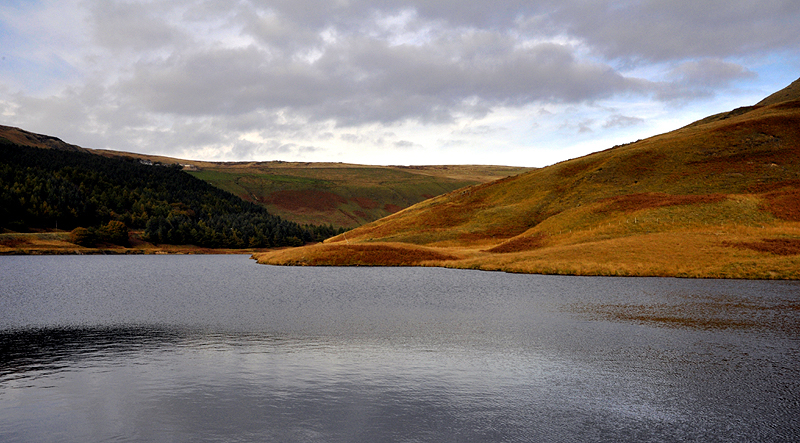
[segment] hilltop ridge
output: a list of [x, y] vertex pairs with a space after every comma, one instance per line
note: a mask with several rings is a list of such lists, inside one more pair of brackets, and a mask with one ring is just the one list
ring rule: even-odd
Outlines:
[[791, 101], [800, 100], [800, 78], [784, 88], [774, 93], [757, 103], [756, 106], [766, 106]]
[[10, 142], [18, 145], [48, 149], [53, 149], [76, 152], [89, 152], [89, 150], [73, 144], [69, 144], [56, 137], [29, 132], [19, 128], [0, 125], [0, 138], [4, 138]]

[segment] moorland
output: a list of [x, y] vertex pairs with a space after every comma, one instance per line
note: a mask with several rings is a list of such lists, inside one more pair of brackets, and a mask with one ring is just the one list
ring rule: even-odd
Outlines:
[[255, 254], [259, 263], [278, 265], [435, 266], [528, 273], [580, 275], [659, 276], [710, 278], [800, 279], [800, 79], [758, 103], [708, 117], [680, 129], [517, 175], [452, 191], [314, 245]]

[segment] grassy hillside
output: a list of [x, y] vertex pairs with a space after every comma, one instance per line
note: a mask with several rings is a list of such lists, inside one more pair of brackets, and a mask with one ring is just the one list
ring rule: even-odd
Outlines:
[[484, 165], [375, 166], [343, 163], [270, 161], [264, 162], [215, 162], [188, 160], [152, 155], [103, 150], [90, 150], [94, 153], [106, 156], [122, 156], [166, 164], [179, 164], [192, 175], [243, 199], [263, 206], [271, 213], [291, 221], [303, 224], [329, 224], [337, 227], [352, 228], [374, 221], [429, 198], [461, 188], [527, 172], [536, 168]]
[[376, 166], [330, 163], [253, 162], [249, 163], [226, 163], [201, 165], [192, 175], [247, 200], [263, 205], [272, 213], [300, 223], [321, 223], [347, 227], [356, 227], [386, 216], [426, 199], [464, 187], [524, 172], [531, 169], [499, 166], [423, 166], [416, 167]]
[[757, 105], [715, 115], [678, 130], [516, 176], [447, 193], [312, 247], [257, 256], [260, 262], [280, 264], [417, 264], [526, 272], [604, 275], [666, 275], [700, 277], [800, 278], [800, 99], [796, 82]]

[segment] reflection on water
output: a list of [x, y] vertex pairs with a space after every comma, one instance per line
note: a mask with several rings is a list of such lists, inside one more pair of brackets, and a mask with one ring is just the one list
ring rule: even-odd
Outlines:
[[[780, 306], [797, 306], [800, 286], [794, 283], [548, 277], [434, 269], [277, 268], [253, 265], [246, 257], [0, 257], [0, 441], [772, 441], [796, 441], [800, 435], [800, 343], [796, 315]], [[707, 327], [656, 320], [667, 314], [696, 319], [706, 310], [721, 322], [749, 322], [747, 327]], [[626, 310], [638, 316], [616, 315]]]

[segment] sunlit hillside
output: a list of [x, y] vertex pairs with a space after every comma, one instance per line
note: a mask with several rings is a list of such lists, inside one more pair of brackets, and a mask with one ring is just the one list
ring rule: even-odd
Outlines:
[[[755, 105], [708, 117], [675, 131], [606, 150], [513, 177], [448, 193], [331, 239], [322, 245], [259, 255], [262, 263], [289, 264], [415, 264], [504, 270], [518, 272], [618, 275], [664, 275], [706, 277], [800, 278], [800, 84], [800, 80]], [[430, 258], [434, 252], [446, 257]]]

